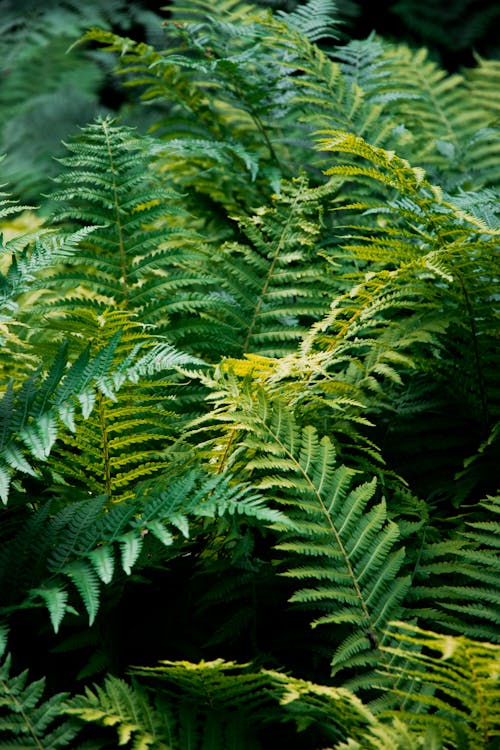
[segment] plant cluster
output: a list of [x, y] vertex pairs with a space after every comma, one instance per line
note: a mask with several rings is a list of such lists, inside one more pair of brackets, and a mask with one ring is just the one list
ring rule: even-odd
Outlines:
[[374, 36], [338, 46], [339, 20], [333, 0], [313, 0], [292, 10], [268, 10], [235, 0], [173, 3], [161, 47], [94, 27], [79, 42], [113, 58], [117, 73], [155, 122], [147, 136], [105, 114], [91, 119], [67, 142], [49, 198], [50, 217], [2, 195], [0, 215], [4, 236], [0, 259], [0, 496], [3, 503], [0, 554], [0, 748], [105, 750], [114, 747], [157, 750], [374, 749], [494, 750], [500, 737], [499, 535], [500, 395], [499, 303], [500, 63], [481, 59], [460, 74], [447, 75], [425, 52]]

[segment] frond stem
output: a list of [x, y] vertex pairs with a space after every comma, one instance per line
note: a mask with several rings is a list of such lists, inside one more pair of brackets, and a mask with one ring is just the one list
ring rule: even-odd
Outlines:
[[44, 750], [44, 745], [42, 745], [29, 718], [24, 709], [22, 704], [12, 692], [9, 688], [8, 684], [4, 680], [0, 680], [0, 684], [2, 688], [2, 693], [10, 696], [17, 709], [17, 712], [21, 715], [37, 749], [38, 750]]
[[265, 141], [271, 156], [280, 170], [281, 174], [284, 174], [284, 169], [277, 154], [259, 115], [254, 109], [252, 105], [250, 105], [250, 112], [251, 116], [255, 123], [259, 131], [263, 137]]
[[113, 200], [115, 210], [116, 222], [116, 226], [118, 234], [118, 238], [120, 261], [120, 265], [122, 277], [121, 279], [122, 283], [124, 297], [126, 301], [128, 297], [127, 268], [127, 262], [124, 244], [123, 229], [120, 214], [118, 195], [118, 191], [116, 179], [116, 173], [109, 134], [107, 127], [107, 123], [103, 120], [102, 125], [104, 131], [110, 166], [110, 170], [112, 178]]
[[111, 501], [112, 488], [111, 479], [110, 457], [108, 437], [105, 415], [103, 394], [99, 391], [97, 396], [99, 419], [102, 441], [102, 461], [104, 473], [105, 492], [109, 501]]
[[262, 424], [268, 433], [288, 457], [292, 461], [307, 483], [311, 491], [316, 498], [321, 510], [325, 517], [343, 558], [361, 607], [363, 613], [366, 619], [367, 629], [374, 631], [376, 630], [374, 623], [373, 624], [361, 590], [348, 556], [347, 552], [337, 531], [326, 506], [319, 492], [316, 488], [310, 477], [284, 443], [280, 439], [278, 435], [274, 433], [264, 420]]
[[278, 259], [281, 253], [288, 230], [291, 223], [294, 211], [299, 199], [299, 193], [297, 193], [288, 215], [287, 220], [281, 232], [268, 272], [266, 276], [249, 325], [247, 330], [247, 334], [242, 349], [242, 353], [247, 353], [250, 340], [263, 304], [264, 298], [271, 282]]

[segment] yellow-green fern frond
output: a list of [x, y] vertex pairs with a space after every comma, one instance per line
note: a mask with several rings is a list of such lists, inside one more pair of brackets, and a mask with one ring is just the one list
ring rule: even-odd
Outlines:
[[[459, 637], [445, 636], [404, 623], [392, 623], [389, 630], [390, 637], [397, 641], [398, 647], [384, 647], [385, 652], [397, 658], [392, 660], [391, 674], [414, 682], [414, 690], [410, 692], [397, 692], [402, 706], [396, 715], [411, 723], [417, 730], [425, 730], [426, 726], [435, 726], [442, 735], [444, 748], [454, 750], [460, 742], [467, 747], [483, 750], [490, 749], [500, 735], [500, 695], [499, 672], [500, 646]], [[402, 666], [398, 667], [398, 657]]]
[[[119, 502], [132, 495], [134, 486], [137, 482], [162, 471], [169, 465], [164, 453], [167, 447], [181, 430], [180, 417], [176, 412], [175, 393], [184, 379], [174, 368], [169, 367], [171, 360], [163, 358], [157, 348], [158, 340], [148, 335], [147, 330], [126, 313], [119, 310], [111, 310], [98, 317], [91, 311], [81, 310], [65, 318], [63, 324], [65, 335], [90, 340], [98, 350], [108, 348], [109, 342], [119, 338], [113, 358], [109, 364], [110, 374], [97, 380], [98, 389], [88, 395], [89, 402], [81, 418], [77, 418], [74, 410], [65, 414], [68, 430], [51, 455], [51, 467], [62, 482], [84, 487], [94, 496], [106, 495], [109, 502]], [[155, 352], [156, 366], [151, 367], [151, 349]], [[142, 350], [144, 360], [143, 366], [137, 354]]]
[[277, 400], [272, 402], [257, 384], [239, 383], [230, 377], [219, 381], [219, 392], [212, 395], [217, 405], [211, 418], [221, 425], [220, 435], [212, 439], [210, 461], [226, 464], [243, 476], [251, 476], [255, 485], [284, 510], [297, 527], [292, 532], [286, 531], [278, 537], [276, 549], [284, 554], [283, 575], [303, 583], [290, 600], [318, 613], [312, 626], [327, 624], [341, 629], [342, 637], [332, 661], [333, 671], [376, 664], [380, 656], [379, 645], [391, 613], [401, 611], [401, 603], [408, 589], [409, 579], [401, 573], [405, 553], [399, 544], [399, 531], [396, 524], [388, 520], [385, 499], [376, 499], [376, 480], [356, 483], [356, 470], [337, 464], [335, 447], [327, 436], [321, 438], [312, 426], [300, 427], [291, 409]]

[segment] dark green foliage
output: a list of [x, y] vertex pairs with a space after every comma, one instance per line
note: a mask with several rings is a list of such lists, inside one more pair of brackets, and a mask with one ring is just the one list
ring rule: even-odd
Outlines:
[[[4, 614], [19, 608], [29, 607], [42, 600], [49, 610], [52, 625], [57, 632], [66, 613], [75, 611], [68, 603], [67, 581], [72, 582], [79, 594], [92, 626], [99, 608], [101, 584], [109, 584], [113, 579], [116, 567], [129, 575], [143, 553], [147, 558], [152, 541], [157, 540], [166, 547], [173, 547], [170, 556], [176, 556], [190, 535], [190, 518], [228, 518], [238, 515], [254, 518], [264, 524], [281, 523], [286, 529], [291, 523], [280, 513], [265, 506], [261, 495], [245, 486], [231, 484], [226, 475], [208, 476], [192, 471], [177, 479], [169, 475], [141, 483], [132, 497], [113, 506], [106, 505], [106, 497], [76, 500], [58, 510], [47, 502], [40, 510], [25, 514], [24, 524], [17, 518], [19, 529], [15, 536], [5, 539], [2, 549], [0, 587]], [[19, 565], [19, 561], [31, 559], [30, 566]]]
[[337, 3], [333, 0], [311, 0], [304, 6], [297, 6], [297, 8], [290, 12], [278, 11], [276, 17], [284, 20], [290, 27], [295, 28], [311, 41], [317, 41], [321, 39], [332, 38], [336, 38], [338, 33], [335, 27], [338, 22], [336, 18], [337, 10]]
[[2, 16], [0, 28], [1, 75], [0, 98], [0, 153], [7, 154], [3, 173], [15, 194], [29, 196], [31, 200], [40, 200], [40, 193], [50, 191], [50, 177], [60, 172], [54, 157], [63, 154], [62, 142], [79, 127], [92, 120], [98, 112], [105, 113], [114, 102], [102, 101], [101, 92], [109, 83], [110, 67], [102, 58], [87, 52], [70, 49], [79, 35], [92, 25], [119, 28], [126, 32], [132, 25], [143, 26], [148, 36], [160, 22], [158, 16], [134, 3], [126, 3], [122, 0], [94, 0], [83, 4], [69, 0], [52, 0], [42, 4], [30, 1], [16, 2], [6, 0], [2, 5]]
[[[0, 365], [0, 642], [13, 653], [13, 679], [5, 663], [0, 691], [0, 747], [152, 748], [346, 750], [493, 749], [498, 738], [497, 694], [499, 602], [498, 537], [498, 477], [500, 434], [498, 267], [500, 148], [497, 61], [478, 58], [476, 66], [450, 75], [427, 52], [372, 34], [364, 40], [341, 38], [342, 19], [352, 17], [354, 2], [281, 3], [276, 13], [235, 0], [173, 2], [163, 27], [151, 34], [151, 16], [117, 1], [111, 18], [97, 0], [85, 10], [66, 2], [59, 21], [49, 5], [35, 20], [6, 28], [32, 38], [5, 89], [5, 133], [14, 146], [1, 165], [17, 173], [16, 191], [41, 190], [37, 169], [28, 185], [17, 146], [45, 106], [62, 128], [68, 120], [52, 102], [69, 86], [96, 102], [95, 63], [115, 66], [137, 130], [106, 114], [84, 117], [58, 153], [57, 171], [41, 215], [1, 194]], [[82, 43], [66, 58], [58, 29]], [[40, 101], [34, 69], [42, 65], [48, 91]], [[92, 17], [102, 28], [82, 28]]]
[[498, 528], [499, 498], [489, 498], [480, 504], [475, 515], [476, 520], [466, 522], [464, 530], [459, 531], [448, 541], [430, 541], [420, 549], [411, 596], [416, 602], [421, 618], [444, 624], [452, 631], [474, 638], [485, 638], [498, 644], [499, 638], [492, 628], [492, 624], [497, 627], [500, 622], [500, 603], [497, 584], [499, 572], [498, 547]]
[[[344, 132], [336, 132], [318, 145], [324, 151], [331, 151], [339, 161], [356, 153], [357, 165], [340, 164], [328, 169], [329, 174], [348, 176], [361, 183], [360, 192], [364, 193], [368, 181], [396, 189], [400, 198], [387, 202], [374, 199], [347, 204], [346, 210], [380, 217], [380, 227], [374, 235], [372, 227], [355, 224], [342, 237], [342, 245], [359, 262], [368, 262], [379, 269], [338, 300], [308, 342], [308, 352], [320, 349], [330, 353], [335, 368], [339, 339], [341, 348], [349, 338], [364, 370], [357, 381], [364, 391], [377, 393], [377, 411], [385, 403], [381, 378], [396, 386], [390, 399], [398, 414], [388, 418], [388, 431], [384, 437], [385, 449], [393, 461], [403, 461], [404, 445], [409, 449], [407, 462], [414, 461], [415, 442], [439, 453], [446, 447], [455, 444], [455, 455], [442, 456], [457, 472], [465, 459], [470, 468], [475, 460], [467, 454], [481, 455], [477, 473], [465, 471], [451, 490], [456, 504], [473, 492], [477, 498], [496, 489], [496, 470], [489, 474], [478, 469], [487, 467], [486, 457], [498, 450], [496, 432], [500, 405], [495, 374], [500, 363], [493, 364], [496, 352], [498, 303], [494, 290], [498, 258], [497, 231], [463, 210], [467, 204], [462, 193], [460, 209], [454, 206], [452, 197], [444, 201], [439, 190], [423, 180], [423, 172], [390, 153]], [[457, 431], [455, 418], [468, 427], [459, 444], [457, 435], [446, 438], [446, 415], [450, 414], [450, 433]], [[435, 359], [431, 366], [425, 349], [421, 355], [423, 343], [432, 348]], [[435, 411], [440, 416], [439, 434], [432, 434]], [[441, 471], [439, 456], [433, 456], [433, 471]], [[441, 473], [440, 493], [449, 492]], [[410, 428], [402, 441], [403, 423]], [[419, 420], [418, 409], [422, 409], [426, 419]], [[400, 462], [399, 469], [406, 473], [406, 467]], [[437, 491], [435, 478], [429, 477]], [[414, 371], [410, 378], [407, 367]]]
[[[268, 356], [279, 356], [293, 350], [312, 322], [317, 320], [327, 311], [334, 280], [330, 266], [317, 253], [317, 245], [322, 237], [321, 214], [318, 199], [323, 191], [312, 190], [303, 177], [282, 185], [280, 195], [273, 196], [270, 205], [258, 207], [253, 214], [239, 218], [239, 240], [225, 243], [217, 249], [207, 247], [197, 266], [200, 277], [207, 276], [209, 262], [215, 288], [218, 282], [218, 290], [212, 294], [214, 326], [217, 330], [221, 355], [240, 356], [249, 352], [256, 352]], [[203, 332], [212, 353], [214, 348], [210, 329]]]
[[[456, 0], [452, 3], [442, 4], [437, 5], [433, 3], [421, 2], [414, 0], [397, 0], [391, 9], [419, 39], [425, 39], [427, 45], [435, 45], [445, 52], [451, 51], [455, 52], [477, 48], [477, 43], [487, 36], [488, 31], [498, 20], [500, 16], [500, 11], [496, 4], [484, 2], [476, 3], [471, 0]], [[446, 34], [442, 33], [446, 28]]]

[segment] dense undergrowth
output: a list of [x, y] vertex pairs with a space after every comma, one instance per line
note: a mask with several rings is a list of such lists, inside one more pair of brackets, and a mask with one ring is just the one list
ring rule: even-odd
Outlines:
[[[377, 37], [338, 43], [343, 3], [315, 0], [288, 12], [227, 0], [214, 4], [193, 0], [172, 5], [166, 23], [153, 41], [136, 41], [107, 26], [86, 31], [76, 48], [112, 62], [130, 94], [137, 129], [103, 111], [66, 139], [39, 211], [2, 194], [3, 247], [0, 262], [0, 402], [1, 590], [0, 748], [264, 749], [278, 746], [311, 750], [496, 748], [499, 741], [500, 600], [498, 551], [500, 412], [499, 295], [500, 62], [483, 59], [457, 74], [448, 74], [423, 50]], [[37, 191], [47, 178], [26, 171], [14, 187], [18, 195]], [[17, 162], [6, 154], [7, 176]], [[29, 119], [12, 99], [12, 112]]]

